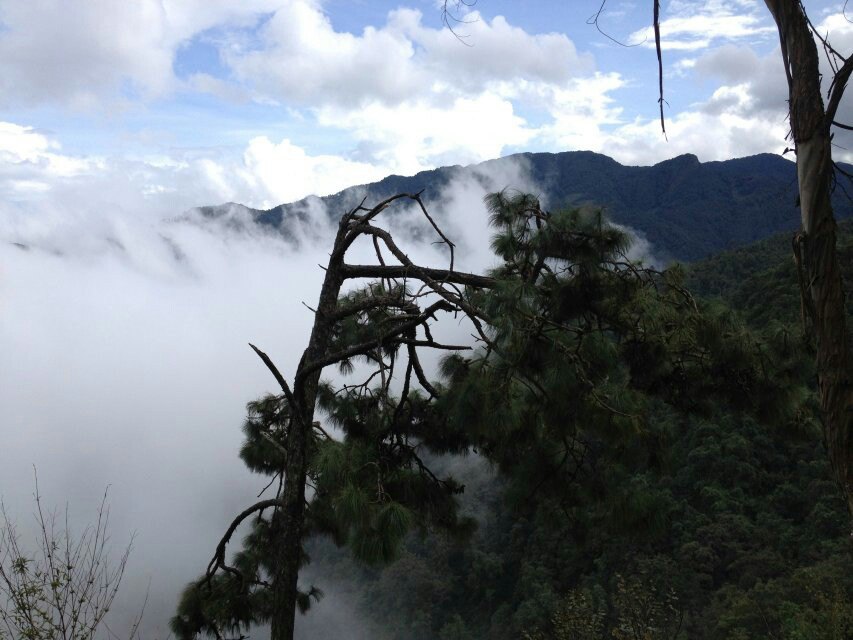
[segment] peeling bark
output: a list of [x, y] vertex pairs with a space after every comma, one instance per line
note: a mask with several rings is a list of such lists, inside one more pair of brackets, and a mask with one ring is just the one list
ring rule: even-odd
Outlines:
[[[806, 286], [813, 312], [818, 380], [825, 443], [833, 472], [846, 498], [849, 512], [853, 517], [853, 363], [850, 338], [846, 324], [845, 298], [836, 249], [836, 225], [830, 199], [833, 173], [830, 129], [835, 111], [826, 112], [821, 94], [818, 50], [802, 6], [797, 0], [764, 0], [777, 24], [789, 85], [790, 125], [796, 151], [803, 239], [803, 260], [807, 278]], [[836, 108], [846, 85], [846, 77], [833, 84], [830, 101]]]

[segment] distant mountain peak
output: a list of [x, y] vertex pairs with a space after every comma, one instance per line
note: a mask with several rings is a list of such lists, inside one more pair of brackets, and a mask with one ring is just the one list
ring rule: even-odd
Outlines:
[[701, 164], [698, 157], [694, 154], [690, 153], [685, 153], [657, 163], [654, 165], [655, 167], [672, 165], [697, 166]]

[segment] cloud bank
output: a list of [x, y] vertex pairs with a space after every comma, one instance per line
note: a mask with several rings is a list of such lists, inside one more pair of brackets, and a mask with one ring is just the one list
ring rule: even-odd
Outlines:
[[[125, 584], [110, 625], [117, 633], [126, 628], [150, 589], [142, 637], [163, 639], [181, 587], [202, 571], [232, 515], [254, 500], [264, 482], [247, 471], [237, 457], [246, 402], [275, 389], [275, 383], [246, 344], [252, 340], [272, 356], [281, 370], [292, 374], [311, 328], [312, 316], [302, 303], [315, 304], [332, 231], [329, 213], [319, 206], [309, 207], [298, 251], [275, 232], [232, 221], [245, 213], [238, 207], [220, 221], [181, 215], [159, 199], [151, 210], [139, 199], [110, 207], [105, 203], [123, 201], [126, 185], [102, 182], [102, 199], [91, 203], [72, 187], [51, 187], [37, 202], [0, 204], [0, 349], [5, 355], [0, 372], [0, 421], [6, 436], [0, 456], [0, 485], [5, 504], [26, 531], [31, 506], [33, 464], [46, 505], [70, 505], [73, 525], [81, 528], [90, 518], [105, 487], [110, 486], [111, 528], [116, 551], [134, 534], [134, 544]], [[479, 271], [491, 262], [483, 194], [509, 186], [535, 190], [523, 163], [501, 162], [468, 171], [448, 186], [431, 208], [458, 246], [459, 267]], [[430, 264], [443, 264], [447, 256], [418, 233], [413, 210], [390, 213], [389, 225], [412, 258]], [[33, 131], [15, 132], [31, 145], [19, 148], [19, 156], [39, 164], [52, 145]], [[452, 323], [442, 331], [465, 338], [470, 330]], [[368, 259], [373, 249], [362, 246], [354, 259]]]

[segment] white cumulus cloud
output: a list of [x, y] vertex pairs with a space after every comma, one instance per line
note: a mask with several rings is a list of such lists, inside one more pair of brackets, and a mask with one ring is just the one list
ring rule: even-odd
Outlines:
[[558, 84], [595, 68], [591, 56], [580, 54], [571, 40], [562, 33], [532, 34], [510, 24], [502, 15], [489, 20], [475, 12], [466, 16], [464, 45], [449, 29], [435, 29], [423, 25], [421, 12], [411, 9], [398, 9], [389, 13], [385, 26], [365, 28], [361, 34], [337, 31], [318, 3], [311, 0], [287, 0], [261, 28], [260, 45], [253, 41], [247, 44], [237, 33], [222, 50], [223, 58], [239, 79], [258, 93], [284, 102], [351, 108], [373, 102], [395, 105], [416, 99], [437, 101], [453, 94], [477, 94], [487, 89], [492, 82], [525, 78]]
[[312, 156], [286, 139], [277, 144], [265, 137], [257, 137], [250, 141], [244, 155], [245, 170], [263, 189], [272, 205], [294, 201], [311, 194], [320, 196], [338, 192], [349, 186], [376, 181], [388, 173], [384, 168], [366, 163], [353, 161], [334, 155], [324, 155]]
[[415, 100], [393, 107], [374, 102], [358, 110], [347, 110], [330, 107], [318, 110], [318, 121], [322, 126], [345, 129], [360, 142], [362, 153], [381, 166], [390, 167], [397, 173], [411, 174], [421, 170], [447, 164], [470, 163], [498, 157], [506, 146], [523, 144], [535, 134], [515, 112], [512, 102], [491, 93], [485, 93], [473, 98], [456, 98], [449, 105], [433, 106], [423, 101]]
[[[739, 0], [710, 0], [706, 2], [693, 2], [689, 0], [675, 0], [666, 5], [661, 15], [660, 28], [662, 48], [668, 50], [693, 51], [705, 49], [722, 41], [730, 42], [739, 41], [755, 41], [771, 38], [777, 31], [768, 13], [763, 5], [756, 7], [756, 3]], [[650, 25], [631, 34], [628, 41], [648, 47], [653, 47], [655, 42], [653, 29]]]
[[0, 4], [0, 106], [52, 104], [82, 108], [98, 107], [104, 100], [111, 103], [131, 98], [134, 93], [151, 99], [169, 93], [179, 86], [172, 67], [176, 51], [198, 33], [220, 24], [236, 25], [254, 21], [261, 12], [271, 10], [280, 3], [269, 0], [249, 0], [239, 3], [217, 0], [210, 2], [195, 0], [135, 0], [131, 2], [117, 2], [110, 0], [10, 0]]

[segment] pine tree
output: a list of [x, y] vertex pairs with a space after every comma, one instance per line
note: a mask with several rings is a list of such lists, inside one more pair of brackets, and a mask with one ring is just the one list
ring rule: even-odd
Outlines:
[[[486, 199], [495, 233], [492, 246], [502, 265], [486, 276], [456, 272], [453, 267], [453, 248], [416, 195], [396, 196], [368, 210], [360, 206], [342, 218], [329, 261], [311, 336], [291, 387], [267, 355], [253, 347], [279, 383], [282, 393], [249, 404], [241, 457], [250, 469], [267, 476], [276, 493], [241, 512], [225, 533], [204, 576], [187, 588], [172, 626], [178, 637], [238, 635], [256, 623], [271, 623], [273, 640], [291, 639], [295, 609], [306, 611], [318, 588], [297, 589], [298, 570], [307, 562], [303, 543], [312, 535], [327, 535], [367, 563], [391, 562], [411, 529], [470, 532], [470, 523], [458, 515], [456, 497], [463, 488], [451, 478], [439, 478], [431, 471], [426, 454], [481, 452], [512, 480], [517, 501], [552, 495], [563, 509], [577, 510], [579, 519], [611, 518], [614, 526], [650, 532], [665, 525], [667, 496], [645, 475], [661, 462], [671, 425], [668, 410], [710, 411], [716, 398], [762, 413], [782, 412], [802, 399], [769, 373], [768, 362], [784, 361], [784, 354], [772, 344], [759, 343], [728, 313], [699, 307], [682, 285], [679, 269], [659, 271], [628, 260], [629, 237], [592, 210], [544, 211], [534, 196], [501, 192]], [[385, 208], [406, 197], [415, 203], [450, 253], [448, 270], [416, 266], [374, 220]], [[470, 322], [477, 346], [441, 344], [429, 327], [441, 313], [460, 314]], [[349, 265], [344, 260], [350, 246], [364, 236], [374, 242], [378, 265]], [[421, 363], [421, 349], [450, 351], [442, 365], [443, 382], [430, 381]], [[241, 550], [229, 564], [225, 548], [239, 525], [249, 518], [255, 519]], [[331, 365], [359, 381], [337, 387], [320, 381], [321, 371]], [[343, 291], [345, 281], [372, 278], [360, 288]], [[325, 412], [325, 426], [314, 420], [315, 406]], [[388, 251], [399, 264], [387, 264], [381, 249]]]
[[[770, 418], [790, 416], [803, 400], [795, 362], [787, 363], [785, 344], [759, 340], [728, 310], [698, 304], [683, 286], [679, 267], [659, 271], [627, 259], [628, 237], [594, 210], [544, 211], [532, 195], [504, 193], [492, 194], [487, 202], [496, 232], [491, 245], [503, 263], [490, 274], [496, 284], [477, 293], [473, 302], [489, 319], [489, 342], [472, 355], [452, 354], [442, 362], [447, 389], [438, 403], [454, 428], [469, 432], [473, 444], [512, 478], [520, 498], [529, 498], [531, 493], [553, 491], [575, 503], [612, 497], [615, 509], [628, 523], [660, 519], [659, 498], [641, 479], [632, 477], [633, 470], [658, 465], [671, 429], [673, 411], [709, 414], [719, 401]], [[584, 496], [576, 493], [581, 485], [593, 494]]]
[[[454, 496], [462, 490], [451, 478], [437, 478], [421, 457], [423, 450], [448, 451], [465, 445], [457, 439], [433, 432], [431, 404], [438, 392], [426, 377], [419, 355], [422, 349], [461, 351], [469, 346], [442, 344], [434, 339], [429, 326], [442, 314], [463, 314], [482, 334], [482, 316], [468, 303], [468, 290], [491, 286], [492, 279], [454, 270], [454, 247], [429, 214], [418, 194], [399, 194], [369, 209], [359, 205], [341, 218], [332, 248], [309, 341], [290, 385], [266, 353], [251, 345], [280, 385], [281, 395], [269, 396], [249, 405], [241, 456], [251, 470], [268, 476], [276, 494], [248, 507], [233, 520], [221, 540], [204, 576], [186, 588], [171, 628], [179, 638], [191, 638], [203, 633], [219, 638], [240, 634], [254, 624], [270, 623], [272, 640], [292, 640], [296, 608], [306, 611], [318, 588], [298, 589], [298, 572], [307, 560], [302, 546], [310, 535], [329, 534], [339, 543], [349, 545], [357, 557], [373, 563], [393, 559], [400, 542], [410, 529], [439, 527], [464, 533], [468, 524], [457, 516]], [[413, 264], [387, 231], [375, 223], [384, 210], [405, 200], [419, 209], [426, 224], [448, 248], [449, 268], [428, 268]], [[335, 390], [319, 380], [324, 368], [335, 365], [344, 373], [365, 374], [361, 381]], [[355, 265], [346, 262], [347, 253], [358, 240], [373, 242], [378, 264]], [[232, 562], [227, 559], [226, 548], [238, 526], [253, 517], [252, 529]], [[329, 415], [329, 425], [338, 429], [335, 435], [313, 418], [318, 406]], [[345, 291], [344, 283], [369, 280], [354, 291]], [[394, 396], [391, 385], [402, 376], [402, 391]], [[387, 253], [397, 264], [386, 263]]]

